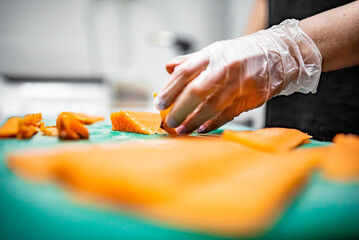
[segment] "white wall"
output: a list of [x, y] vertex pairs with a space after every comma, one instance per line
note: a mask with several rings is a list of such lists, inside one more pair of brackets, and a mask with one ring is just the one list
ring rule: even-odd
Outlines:
[[245, 24], [245, 20], [251, 4], [251, 0], [240, 1], [232, 0], [184, 0], [178, 1], [162, 0], [53, 0], [0, 0], [0, 72], [27, 73], [50, 75], [92, 75], [103, 74], [115, 80], [119, 79], [143, 82], [148, 82], [154, 90], [159, 88], [166, 80], [167, 76], [164, 70], [164, 63], [177, 54], [173, 49], [163, 48], [151, 45], [147, 40], [149, 34], [156, 30], [165, 30], [183, 34], [195, 40], [198, 49], [214, 41], [240, 35]]
[[89, 48], [87, 30], [87, 15], [88, 1], [84, 0], [58, 0], [54, 1], [40, 0], [0, 0], [0, 71], [3, 72], [57, 74], [70, 74], [78, 75], [91, 73], [90, 57], [91, 52]]
[[[0, 73], [16, 73], [52, 76], [85, 76], [90, 75], [103, 76], [111, 82], [130, 82], [150, 92], [158, 91], [168, 79], [164, 66], [166, 62], [178, 54], [174, 49], [155, 46], [148, 41], [149, 35], [154, 31], [160, 30], [171, 31], [193, 39], [197, 50], [215, 41], [240, 36], [245, 28], [253, 0], [101, 0], [0, 0]], [[255, 118], [263, 118], [259, 112]]]

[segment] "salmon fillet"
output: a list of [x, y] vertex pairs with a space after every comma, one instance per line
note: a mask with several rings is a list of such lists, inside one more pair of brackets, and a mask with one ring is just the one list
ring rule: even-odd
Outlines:
[[155, 134], [164, 134], [167, 132], [160, 128], [161, 122], [161, 118], [159, 113], [144, 112], [128, 111], [118, 111], [120, 112], [115, 112], [111, 114], [112, 129], [118, 131], [146, 134], [150, 135]]

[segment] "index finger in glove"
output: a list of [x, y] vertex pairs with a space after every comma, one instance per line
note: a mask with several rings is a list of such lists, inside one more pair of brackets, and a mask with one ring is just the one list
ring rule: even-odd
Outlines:
[[202, 72], [207, 66], [209, 62], [209, 58], [208, 55], [200, 54], [195, 54], [195, 55], [178, 66], [174, 70], [165, 86], [159, 93], [155, 100], [155, 104], [158, 109], [162, 110], [166, 109], [172, 105], [177, 97], [182, 92], [186, 85], [190, 82]]
[[166, 63], [166, 71], [170, 74], [172, 74], [175, 68], [176, 67], [184, 62], [192, 56], [194, 55], [194, 53], [190, 53], [192, 54], [189, 54], [178, 56], [173, 59], [172, 59]]
[[204, 123], [209, 120], [216, 117], [219, 113], [223, 111], [233, 104], [233, 100], [236, 98], [236, 94], [238, 90], [234, 87], [230, 86], [225, 87], [227, 88], [222, 88], [214, 93], [209, 99], [204, 102], [183, 122], [181, 126], [177, 128], [178, 133], [181, 135], [185, 134], [189, 134], [195, 130], [199, 127]]
[[[238, 83], [240, 81], [237, 77], [241, 75], [241, 64], [239, 63], [233, 66], [229, 67], [231, 71], [227, 72], [228, 68], [223, 69], [218, 68], [212, 72], [211, 77], [216, 78], [213, 80], [208, 80], [208, 86], [217, 85], [217, 89], [207, 97], [205, 101], [200, 104], [196, 109], [196, 110], [191, 113], [177, 130], [180, 135], [189, 134], [195, 130], [207, 121], [217, 116], [221, 112], [233, 105], [237, 98], [240, 92], [240, 87]], [[223, 81], [220, 79], [223, 78]]]

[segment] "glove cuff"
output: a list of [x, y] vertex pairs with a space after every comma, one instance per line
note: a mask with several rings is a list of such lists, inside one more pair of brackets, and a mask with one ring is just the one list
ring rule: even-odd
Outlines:
[[288, 19], [277, 25], [276, 25], [265, 31], [274, 42], [281, 56], [283, 67], [284, 84], [282, 90], [278, 95], [289, 95], [295, 92], [306, 93], [315, 93], [318, 85], [322, 67], [322, 57], [320, 52], [314, 42], [299, 26], [299, 21], [294, 19]]

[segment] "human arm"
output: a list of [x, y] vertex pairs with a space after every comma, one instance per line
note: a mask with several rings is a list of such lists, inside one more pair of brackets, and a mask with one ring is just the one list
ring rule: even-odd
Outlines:
[[359, 65], [359, 1], [354, 1], [354, 2], [326, 11], [300, 21], [299, 26], [315, 43], [321, 53], [323, 61], [322, 64], [322, 68], [323, 72], [331, 71], [340, 69]]
[[[166, 65], [167, 70], [171, 75], [169, 81], [159, 94], [156, 104], [159, 109], [164, 109], [174, 103], [171, 111], [167, 118], [167, 124], [172, 127], [180, 126], [177, 131], [182, 134], [190, 133], [199, 127], [200, 132], [207, 132], [217, 128], [229, 121], [241, 113], [260, 106], [273, 97], [280, 94], [288, 95], [294, 92], [314, 93], [317, 87], [322, 66], [324, 70], [330, 70], [357, 65], [358, 54], [357, 50], [358, 44], [358, 20], [359, 12], [358, 1], [352, 3], [301, 21], [298, 28], [298, 22], [294, 20], [288, 20], [278, 26], [241, 38], [214, 43], [198, 52], [177, 58]], [[322, 62], [321, 54], [325, 58]], [[327, 22], [333, 25], [327, 26]], [[345, 56], [337, 56], [341, 54]]]

